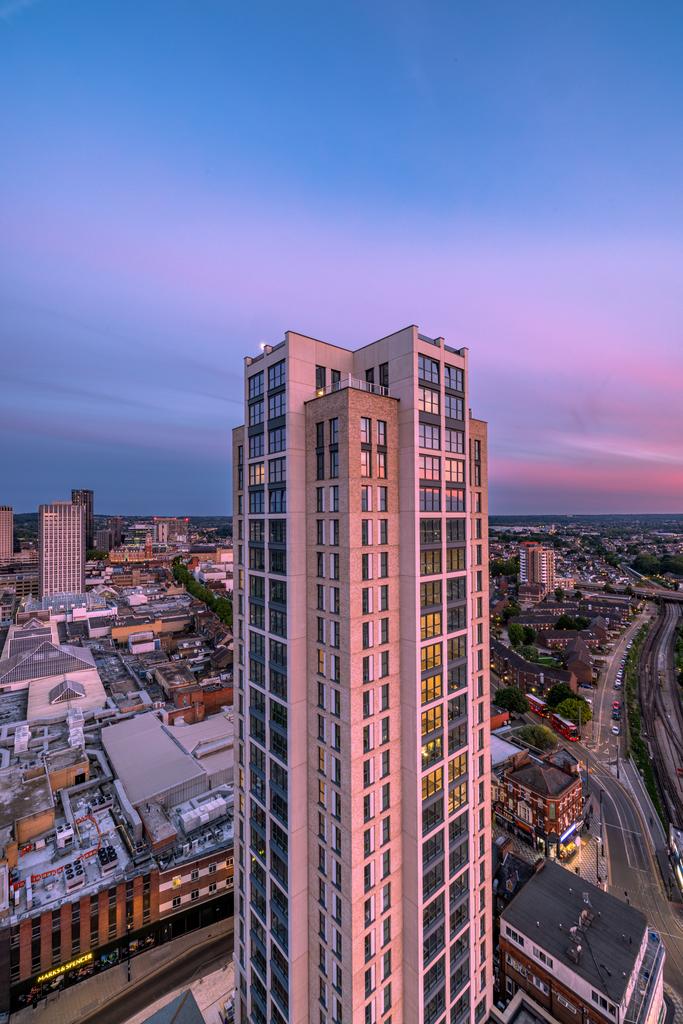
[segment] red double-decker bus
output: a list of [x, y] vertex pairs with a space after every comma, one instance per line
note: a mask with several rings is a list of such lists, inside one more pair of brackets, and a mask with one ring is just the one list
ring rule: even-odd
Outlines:
[[542, 699], [530, 694], [526, 694], [529, 705], [530, 711], [542, 718], [548, 718], [548, 710], [547, 703]]
[[556, 714], [551, 715], [550, 722], [553, 729], [570, 741], [578, 741], [580, 737], [578, 727], [572, 722]]

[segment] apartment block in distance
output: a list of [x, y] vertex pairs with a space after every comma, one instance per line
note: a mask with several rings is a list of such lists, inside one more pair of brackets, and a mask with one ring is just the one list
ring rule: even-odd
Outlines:
[[40, 596], [45, 597], [57, 593], [83, 593], [85, 589], [85, 533], [86, 511], [84, 505], [63, 501], [39, 506], [39, 550]]
[[11, 506], [0, 506], [0, 565], [12, 562], [13, 558], [13, 510]]
[[283, 341], [245, 360], [244, 425], [233, 431], [235, 583], [234, 606], [237, 741], [235, 820], [236, 868], [235, 952], [238, 1017], [241, 1024], [458, 1024], [487, 1018], [492, 996], [486, 424], [468, 415], [468, 352], [422, 335], [412, 326], [354, 351], [289, 332]]
[[555, 555], [554, 550], [536, 542], [526, 541], [519, 544], [519, 553], [520, 567], [519, 571], [520, 589], [520, 596], [540, 600], [555, 587]]

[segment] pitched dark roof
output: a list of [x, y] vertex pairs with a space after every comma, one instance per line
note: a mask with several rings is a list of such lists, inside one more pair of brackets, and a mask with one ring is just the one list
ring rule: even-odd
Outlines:
[[85, 688], [82, 684], [75, 681], [64, 680], [50, 690], [49, 695], [49, 700], [50, 704], [55, 704], [84, 698], [86, 693]]
[[[582, 879], [552, 861], [546, 861], [543, 867], [527, 883], [504, 910], [501, 917], [501, 935], [506, 923], [538, 943], [541, 948], [614, 1002], [621, 1003], [636, 962], [647, 925], [646, 917], [640, 911]], [[577, 939], [583, 947], [577, 964], [568, 953], [572, 938], [570, 928], [577, 926], [582, 910], [588, 910], [595, 916]]]
[[566, 790], [576, 785], [577, 781], [577, 776], [570, 776], [559, 768], [552, 765], [531, 762], [518, 768], [505, 773], [504, 780], [513, 781], [544, 796], [553, 797], [561, 796]]

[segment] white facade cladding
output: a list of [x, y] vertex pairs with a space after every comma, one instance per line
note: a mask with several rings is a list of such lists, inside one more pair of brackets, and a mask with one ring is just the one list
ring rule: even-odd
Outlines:
[[239, 1020], [252, 1024], [383, 1024], [481, 1021], [491, 1008], [491, 960], [487, 502], [485, 425], [469, 417], [467, 354], [409, 328], [353, 352], [292, 333], [245, 364], [245, 425], [233, 432], [235, 581], [234, 609], [237, 688], [235, 953]]
[[85, 591], [85, 557], [86, 551], [85, 506], [68, 502], [57, 502], [50, 504], [41, 505], [39, 509], [39, 540], [40, 598], [54, 594], [81, 593]]

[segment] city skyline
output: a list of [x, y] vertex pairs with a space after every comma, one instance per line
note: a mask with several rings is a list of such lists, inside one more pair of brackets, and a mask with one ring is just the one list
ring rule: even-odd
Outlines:
[[426, 20], [413, 5], [331, 13], [307, 7], [231, 12], [216, 5], [146, 4], [130, 25], [115, 4], [0, 2], [1, 86], [14, 100], [2, 113], [6, 145], [0, 168], [3, 196], [0, 343], [11, 352], [0, 427], [11, 490], [1, 498], [20, 512], [67, 494], [65, 474], [95, 490], [102, 511], [216, 514], [229, 513], [229, 429], [239, 421], [239, 356], [296, 329], [350, 348], [378, 339], [390, 325], [415, 323], [470, 350], [477, 410], [490, 422], [492, 514], [680, 512], [683, 412], [677, 398], [683, 373], [679, 325], [681, 200], [678, 187], [683, 150], [676, 128], [683, 78], [678, 59], [680, 13], [626, 11], [615, 3], [558, 12], [533, 3], [520, 12], [495, 3], [488, 12], [436, 8]]

